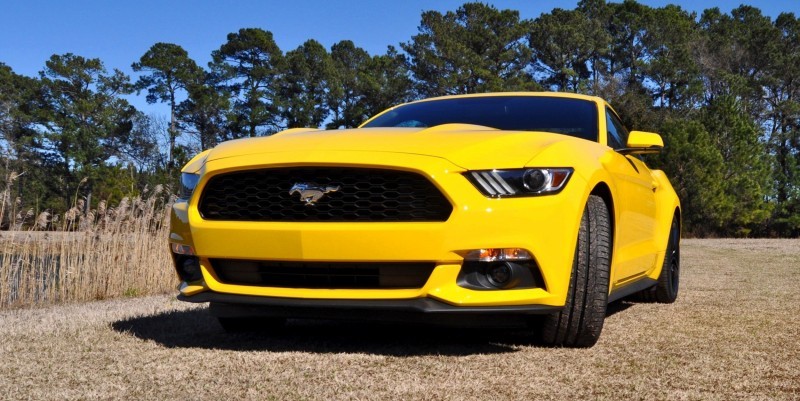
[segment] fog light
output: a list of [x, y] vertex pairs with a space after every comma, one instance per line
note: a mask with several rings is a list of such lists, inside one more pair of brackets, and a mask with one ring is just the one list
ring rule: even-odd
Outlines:
[[489, 269], [488, 276], [489, 280], [492, 284], [502, 288], [508, 284], [511, 279], [513, 274], [512, 270], [508, 264], [503, 263], [493, 265]]
[[182, 280], [188, 282], [192, 282], [202, 280], [202, 274], [198, 257], [179, 257], [180, 260], [177, 261], [178, 268], [178, 272]]
[[183, 266], [183, 270], [187, 275], [192, 276], [193, 276], [200, 272], [199, 264], [196, 258], [188, 258], [184, 261]]

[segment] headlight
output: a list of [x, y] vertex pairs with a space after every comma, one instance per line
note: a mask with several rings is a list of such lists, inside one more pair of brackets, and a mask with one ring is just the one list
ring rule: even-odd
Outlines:
[[180, 198], [188, 200], [191, 196], [194, 190], [198, 183], [200, 176], [199, 174], [181, 173], [181, 185]]
[[565, 186], [573, 172], [573, 168], [532, 168], [528, 169], [471, 171], [464, 174], [485, 196], [497, 197], [531, 196], [553, 194], [560, 192]]

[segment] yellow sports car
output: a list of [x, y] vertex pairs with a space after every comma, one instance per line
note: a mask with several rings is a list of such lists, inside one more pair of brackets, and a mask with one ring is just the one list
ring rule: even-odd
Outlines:
[[182, 197], [173, 205], [169, 243], [180, 282], [178, 299], [190, 302], [210, 302], [210, 309], [227, 331], [279, 324], [287, 318], [384, 318], [456, 323], [483, 317], [535, 322], [539, 339], [545, 344], [582, 347], [594, 345], [601, 332], [608, 303], [634, 293], [647, 300], [670, 303], [677, 298], [679, 276], [680, 203], [664, 172], [649, 169], [638, 155], [660, 151], [664, 144], [658, 134], [626, 130], [611, 107], [601, 98], [561, 93], [494, 93], [433, 98], [392, 107], [353, 130], [290, 129], [270, 136], [229, 141], [198, 155], [182, 169]]

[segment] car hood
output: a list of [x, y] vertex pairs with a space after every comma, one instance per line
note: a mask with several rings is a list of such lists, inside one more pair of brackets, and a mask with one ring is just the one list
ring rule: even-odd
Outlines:
[[465, 169], [479, 169], [523, 167], [530, 160], [545, 149], [561, 142], [583, 140], [564, 135], [543, 132], [503, 131], [487, 127], [462, 124], [447, 124], [428, 128], [372, 128], [337, 130], [294, 129], [280, 132], [272, 136], [234, 140], [220, 144], [208, 154], [207, 161], [247, 155], [262, 154], [268, 159], [268, 154], [280, 152], [342, 151], [404, 153], [442, 158]]

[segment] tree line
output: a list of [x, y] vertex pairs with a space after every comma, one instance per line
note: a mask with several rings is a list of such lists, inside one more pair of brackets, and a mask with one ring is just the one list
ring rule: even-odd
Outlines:
[[[800, 236], [800, 19], [788, 12], [773, 19], [745, 4], [727, 13], [711, 7], [698, 15], [671, 4], [657, 9], [631, 1], [582, 0], [574, 10], [555, 9], [532, 20], [521, 19], [518, 11], [500, 9], [481, 3], [467, 3], [452, 12], [423, 11], [417, 35], [374, 56], [347, 39], [328, 48], [312, 39], [284, 53], [268, 30], [248, 27], [229, 34], [205, 66], [199, 66], [179, 44], [156, 43], [131, 66], [140, 75], [135, 80], [118, 70], [108, 71], [100, 60], [72, 54], [52, 55], [37, 78], [20, 75], [0, 62], [0, 166], [3, 209], [18, 211], [4, 216], [3, 227], [10, 227], [43, 210], [61, 212], [80, 200], [119, 199], [160, 183], [172, 183], [181, 165], [196, 152], [230, 139], [267, 135], [291, 127], [351, 128], [390, 105], [431, 96], [496, 91], [569, 91], [600, 96], [612, 103], [629, 128], [662, 133], [667, 149], [647, 162], [666, 171], [683, 202], [685, 232], [700, 236]], [[170, 111], [168, 118], [146, 115], [132, 107], [123, 96], [145, 92], [149, 103], [166, 103]]]

